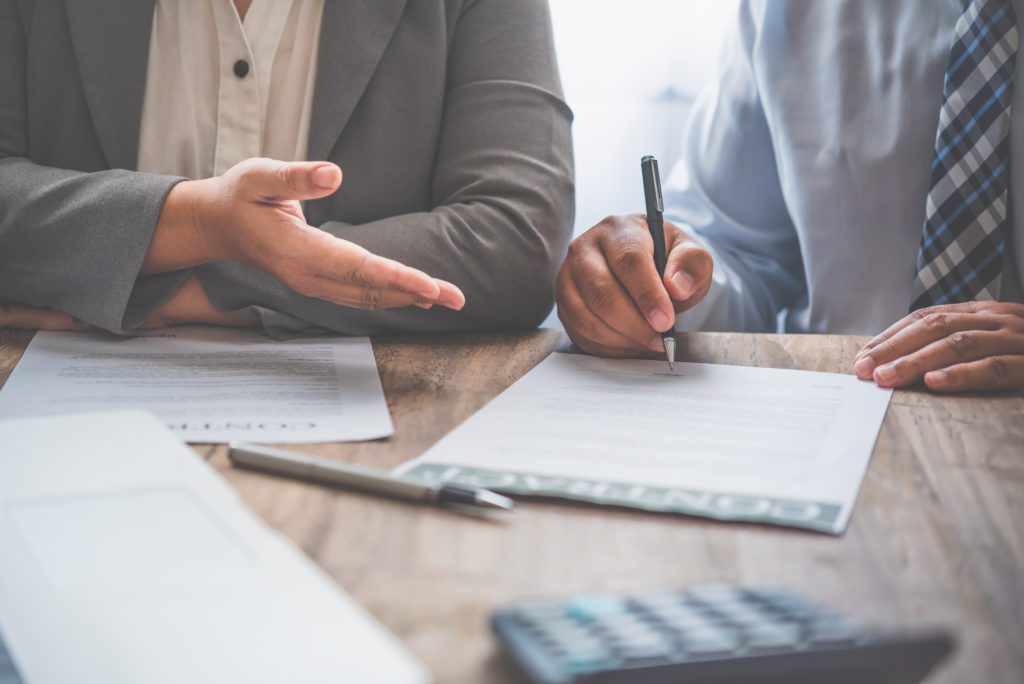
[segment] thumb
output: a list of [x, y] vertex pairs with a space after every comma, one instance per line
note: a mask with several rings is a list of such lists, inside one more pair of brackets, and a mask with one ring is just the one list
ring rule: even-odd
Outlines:
[[696, 242], [689, 240], [677, 240], [668, 255], [664, 278], [665, 286], [671, 298], [676, 302], [686, 304], [688, 308], [700, 300], [710, 287], [713, 270], [713, 260], [710, 254]]
[[290, 200], [308, 200], [322, 198], [332, 194], [340, 187], [342, 180], [342, 173], [340, 168], [334, 164], [326, 162], [285, 162], [269, 159], [251, 159], [239, 164], [236, 168], [246, 189], [260, 199], [277, 201]]

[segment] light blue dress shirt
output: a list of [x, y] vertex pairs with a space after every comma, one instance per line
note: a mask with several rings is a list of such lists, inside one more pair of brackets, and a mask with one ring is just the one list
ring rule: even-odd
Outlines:
[[[874, 334], [908, 314], [922, 232], [946, 66], [956, 24], [965, 4], [960, 0], [744, 0], [738, 23], [723, 52], [722, 71], [713, 88], [700, 96], [686, 135], [683, 159], [665, 182], [666, 215], [701, 241], [715, 256], [714, 282], [706, 300], [679, 318], [679, 329]], [[1020, 275], [1024, 261], [1024, 45], [1016, 56], [1016, 80], [1012, 106], [1010, 179], [1013, 213], [999, 299], [1024, 302]], [[1019, 23], [1024, 19], [1024, 0], [1013, 0]]]

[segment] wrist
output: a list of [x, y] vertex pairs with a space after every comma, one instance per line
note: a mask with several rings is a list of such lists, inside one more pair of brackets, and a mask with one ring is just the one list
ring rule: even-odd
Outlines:
[[209, 188], [203, 187], [210, 181], [183, 181], [176, 184], [167, 194], [140, 272], [141, 276], [185, 269], [226, 258], [217, 223], [210, 218], [212, 214], [208, 209]]
[[216, 207], [217, 194], [215, 185], [218, 179], [195, 180], [183, 181], [176, 186], [168, 197], [169, 201], [173, 200], [172, 210], [180, 227], [179, 233], [180, 239], [191, 258], [196, 260], [195, 265], [228, 259], [231, 255], [226, 243]]

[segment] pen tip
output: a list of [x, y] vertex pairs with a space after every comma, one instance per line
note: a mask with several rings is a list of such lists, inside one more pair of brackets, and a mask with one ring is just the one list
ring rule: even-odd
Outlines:
[[514, 501], [508, 497], [502, 495], [488, 490], [477, 490], [475, 494], [476, 503], [481, 506], [499, 509], [509, 511], [514, 509], [515, 505]]
[[669, 336], [665, 336], [663, 340], [666, 356], [670, 371], [674, 371], [676, 344], [674, 337]]

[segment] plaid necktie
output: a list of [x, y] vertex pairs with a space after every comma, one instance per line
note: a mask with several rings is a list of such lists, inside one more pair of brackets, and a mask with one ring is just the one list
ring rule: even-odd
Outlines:
[[1015, 57], [1019, 44], [1019, 34], [1012, 0], [971, 0], [957, 23], [946, 75], [923, 234], [918, 255], [912, 310], [938, 304], [995, 299], [998, 295], [1009, 226], [1009, 128]]

